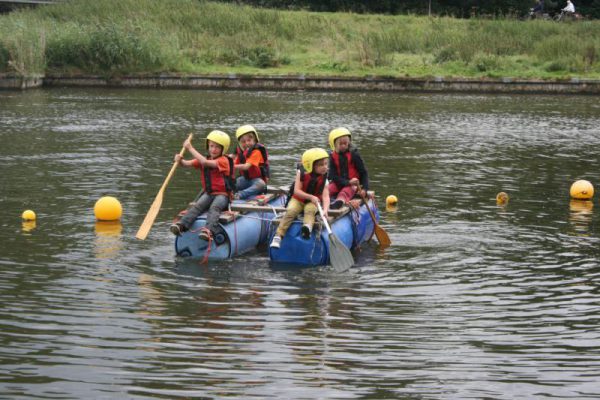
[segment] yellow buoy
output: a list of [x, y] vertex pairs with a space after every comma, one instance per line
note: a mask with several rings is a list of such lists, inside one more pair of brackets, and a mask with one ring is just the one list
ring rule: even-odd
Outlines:
[[496, 201], [498, 205], [504, 205], [508, 203], [509, 197], [507, 193], [505, 192], [499, 192], [496, 197]]
[[594, 190], [593, 186], [589, 181], [585, 180], [578, 180], [572, 184], [570, 190], [570, 194], [571, 198], [581, 200], [590, 200], [594, 194]]
[[111, 196], [106, 196], [99, 199], [95, 204], [94, 209], [94, 213], [97, 219], [103, 221], [112, 221], [120, 219], [122, 212], [122, 207], [119, 201], [115, 198]]
[[22, 219], [25, 221], [35, 221], [36, 219], [36, 215], [34, 211], [30, 210], [27, 210], [22, 213]]
[[398, 202], [398, 198], [394, 195], [388, 195], [386, 198], [386, 206], [396, 206]]

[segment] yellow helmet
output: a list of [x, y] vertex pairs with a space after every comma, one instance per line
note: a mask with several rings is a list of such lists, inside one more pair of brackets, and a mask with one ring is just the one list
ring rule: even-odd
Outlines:
[[312, 148], [305, 151], [302, 156], [302, 164], [306, 172], [312, 173], [313, 169], [313, 165], [316, 161], [330, 157], [324, 149], [320, 148]]
[[329, 133], [329, 144], [332, 150], [335, 150], [335, 140], [343, 136], [347, 136], [351, 137], [352, 136], [350, 132], [347, 128], [340, 127], [333, 130]]
[[236, 138], [239, 142], [240, 137], [248, 133], [254, 133], [257, 142], [260, 142], [259, 137], [257, 132], [255, 128], [251, 125], [244, 125], [239, 127], [236, 131]]
[[206, 138], [207, 141], [206, 146], [207, 150], [208, 148], [208, 140], [210, 140], [222, 146], [223, 148], [223, 154], [227, 153], [228, 150], [230, 145], [230, 137], [224, 132], [218, 130], [214, 130], [210, 132]]

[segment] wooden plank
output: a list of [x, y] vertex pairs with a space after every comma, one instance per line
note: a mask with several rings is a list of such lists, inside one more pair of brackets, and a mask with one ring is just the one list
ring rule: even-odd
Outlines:
[[[278, 206], [274, 207], [257, 205], [245, 204], [231, 204], [231, 211], [248, 212], [271, 212], [275, 211], [277, 213], [285, 212], [286, 208], [282, 206]], [[337, 217], [345, 214], [349, 211], [349, 207], [345, 206], [340, 209], [336, 210], [329, 210], [329, 215], [333, 217]]]
[[285, 194], [287, 195], [289, 190], [289, 186], [267, 186], [267, 193], [281, 194]]
[[[274, 210], [276, 214], [281, 214], [285, 212], [286, 208], [282, 206], [277, 206], [273, 207], [265, 205], [256, 204], [253, 199], [252, 203], [234, 204], [230, 204], [231, 211], [226, 211], [220, 214], [219, 222], [224, 223], [232, 222], [234, 219], [242, 216], [246, 213], [255, 212], [260, 212], [273, 213]], [[350, 206], [345, 206], [336, 210], [329, 210], [329, 221], [332, 222], [350, 212]], [[275, 218], [275, 224], [279, 223], [280, 218]], [[269, 199], [269, 200], [277, 194], [271, 194], [271, 197], [264, 196]], [[180, 219], [183, 215], [182, 211], [178, 216]], [[193, 203], [189, 204], [193, 206]]]

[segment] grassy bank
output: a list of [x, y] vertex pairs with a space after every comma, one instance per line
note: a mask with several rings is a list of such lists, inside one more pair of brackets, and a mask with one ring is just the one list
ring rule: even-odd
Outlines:
[[391, 16], [270, 10], [194, 0], [79, 0], [0, 16], [0, 72], [23, 76], [35, 76], [50, 73], [116, 76], [124, 74], [195, 73], [309, 74], [316, 75], [416, 77], [431, 76], [463, 77], [567, 78], [572, 77], [600, 79], [600, 22], [557, 23], [550, 21], [484, 20], [462, 20], [444, 17]]

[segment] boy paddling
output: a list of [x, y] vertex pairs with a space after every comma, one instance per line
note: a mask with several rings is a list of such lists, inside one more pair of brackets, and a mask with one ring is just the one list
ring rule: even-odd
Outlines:
[[191, 160], [186, 160], [178, 153], [174, 160], [184, 167], [193, 167], [200, 170], [201, 181], [203, 189], [199, 197], [186, 211], [182, 219], [170, 226], [170, 231], [177, 236], [188, 230], [199, 215], [207, 211], [206, 224], [200, 231], [199, 238], [208, 241], [217, 232], [220, 213], [227, 209], [234, 189], [233, 174], [233, 161], [225, 155], [230, 145], [230, 137], [222, 131], [214, 130], [206, 137], [206, 146], [208, 153], [205, 157], [193, 147], [189, 138], [182, 145], [195, 157]]

